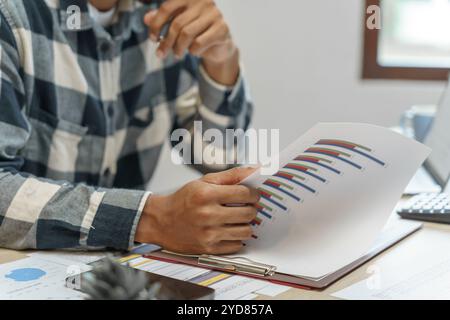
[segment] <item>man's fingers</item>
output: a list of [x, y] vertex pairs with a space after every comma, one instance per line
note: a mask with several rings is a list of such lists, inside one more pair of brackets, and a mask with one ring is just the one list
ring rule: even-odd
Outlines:
[[151, 37], [153, 40], [157, 40], [163, 26], [170, 21], [171, 18], [180, 10], [185, 6], [184, 1], [172, 0], [171, 1], [167, 1], [162, 4], [159, 9], [150, 11], [144, 16], [144, 22], [150, 29]]
[[219, 43], [226, 41], [230, 37], [230, 33], [228, 27], [225, 23], [217, 23], [196, 38], [192, 43], [189, 48], [190, 53], [198, 56], [213, 46]]
[[164, 40], [161, 43], [158, 50], [162, 56], [166, 56], [170, 49], [174, 47], [180, 36], [185, 27], [190, 24], [197, 19], [198, 19], [201, 13], [201, 6], [197, 5], [191, 9], [184, 12], [175, 17], [170, 26], [168, 34]]
[[253, 233], [253, 231], [250, 225], [237, 225], [233, 226], [223, 227], [221, 230], [221, 240], [226, 241], [234, 241], [238, 240], [243, 241], [248, 240], [252, 237]]
[[201, 204], [210, 203], [216, 203], [222, 205], [238, 205], [255, 204], [259, 201], [261, 196], [259, 190], [243, 185], [221, 185], [205, 184], [202, 189], [197, 191], [193, 196], [193, 200]]
[[223, 205], [236, 204], [253, 204], [257, 203], [260, 199], [260, 194], [257, 189], [252, 188], [242, 185], [236, 185], [230, 186], [224, 185], [222, 186], [217, 186], [215, 189], [215, 193], [216, 195], [215, 200]]
[[188, 25], [184, 26], [180, 33], [180, 34], [175, 44], [174, 51], [177, 56], [181, 55], [192, 45], [196, 38], [210, 28], [214, 23], [215, 17], [210, 15], [204, 15], [199, 17], [199, 18]]
[[257, 168], [247, 167], [241, 167], [237, 168], [233, 168], [233, 169], [217, 173], [208, 174], [203, 177], [202, 180], [208, 183], [220, 185], [234, 185], [239, 183], [257, 170]]
[[208, 225], [212, 226], [216, 225], [227, 225], [244, 224], [248, 224], [256, 218], [257, 214], [257, 210], [253, 206], [231, 207], [219, 206], [219, 208], [212, 210], [208, 217]]
[[221, 255], [226, 254], [230, 254], [235, 253], [241, 250], [244, 244], [240, 241], [221, 241], [210, 248], [207, 253], [210, 254]]

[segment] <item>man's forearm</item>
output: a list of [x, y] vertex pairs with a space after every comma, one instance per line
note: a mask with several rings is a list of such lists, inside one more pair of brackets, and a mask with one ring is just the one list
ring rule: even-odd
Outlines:
[[108, 189], [100, 189], [81, 184], [72, 185], [43, 178], [6, 171], [2, 171], [2, 164], [0, 160], [0, 189], [3, 193], [0, 199], [0, 219], [8, 217], [8, 224], [3, 224], [0, 233], [0, 247], [15, 249], [55, 249], [78, 248], [107, 247], [119, 249], [129, 249], [134, 243], [136, 227], [149, 193], [136, 190]]

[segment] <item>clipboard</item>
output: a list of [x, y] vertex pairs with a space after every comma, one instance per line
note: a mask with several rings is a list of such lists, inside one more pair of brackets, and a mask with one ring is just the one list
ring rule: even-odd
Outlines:
[[324, 289], [357, 268], [418, 230], [422, 227], [422, 223], [405, 221], [402, 221], [392, 226], [385, 229], [380, 235], [372, 248], [363, 256], [351, 263], [341, 268], [336, 271], [319, 278], [313, 278], [287, 274], [276, 271], [276, 266], [259, 262], [255, 262], [242, 257], [232, 257], [205, 255], [187, 255], [179, 254], [163, 250], [153, 252], [145, 255], [146, 258], [172, 263], [177, 263], [221, 271], [259, 279], [269, 281], [278, 284], [304, 289]]

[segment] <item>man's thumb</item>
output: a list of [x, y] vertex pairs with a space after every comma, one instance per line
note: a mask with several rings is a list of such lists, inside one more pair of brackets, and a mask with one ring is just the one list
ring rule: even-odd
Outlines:
[[238, 167], [225, 171], [217, 173], [208, 174], [203, 177], [202, 180], [209, 183], [213, 184], [222, 185], [234, 185], [239, 183], [257, 170], [259, 168], [249, 167]]

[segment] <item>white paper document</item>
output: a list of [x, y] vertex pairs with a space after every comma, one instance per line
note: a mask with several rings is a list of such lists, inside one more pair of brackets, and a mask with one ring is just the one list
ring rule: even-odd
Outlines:
[[75, 263], [84, 264], [89, 264], [96, 261], [100, 260], [106, 257], [107, 253], [103, 251], [86, 252], [78, 251], [61, 251], [57, 250], [55, 251], [37, 251], [29, 254], [29, 256], [37, 258], [48, 261], [57, 262], [69, 262], [73, 264]]
[[255, 292], [258, 294], [267, 296], [271, 297], [275, 297], [287, 291], [290, 288], [285, 286], [276, 284], [271, 284]]
[[[62, 300], [72, 300], [82, 299], [86, 296], [79, 292], [65, 287], [65, 280], [68, 275], [70, 265], [53, 262], [32, 257], [23, 259], [0, 265], [0, 300], [37, 300], [44, 299], [49, 300], [53, 299]], [[83, 271], [83, 266], [80, 266], [80, 271]]]
[[247, 242], [244, 251], [237, 255], [254, 261], [273, 265], [277, 267], [277, 272], [312, 278], [320, 278], [345, 266], [357, 259], [369, 250], [382, 229], [411, 178], [429, 154], [430, 148], [390, 130], [373, 125], [345, 123], [322, 123], [315, 126], [287, 148], [280, 155], [280, 168], [273, 176], [264, 176], [257, 172], [244, 181], [243, 184], [258, 188], [262, 197], [257, 206], [258, 216], [254, 223], [254, 238]]

